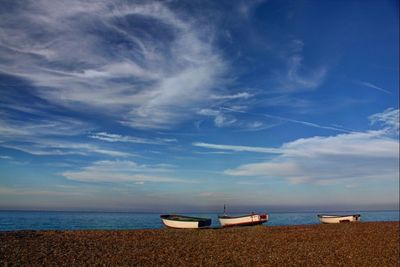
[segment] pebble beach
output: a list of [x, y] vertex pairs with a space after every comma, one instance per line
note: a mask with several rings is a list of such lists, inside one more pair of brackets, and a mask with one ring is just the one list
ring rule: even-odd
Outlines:
[[400, 240], [399, 222], [363, 222], [327, 225], [271, 226], [263, 226], [217, 229], [185, 230], [177, 229], [128, 230], [45, 231], [20, 231], [0, 232], [0, 266], [399, 266]]

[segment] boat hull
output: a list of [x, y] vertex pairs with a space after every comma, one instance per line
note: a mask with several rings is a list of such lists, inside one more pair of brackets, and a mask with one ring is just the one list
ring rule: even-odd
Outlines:
[[211, 224], [211, 219], [203, 218], [190, 217], [186, 216], [172, 215], [162, 215], [160, 216], [165, 226], [170, 227], [168, 228], [188, 229], [192, 229], [205, 228], [210, 226]]
[[268, 215], [266, 214], [253, 214], [249, 215], [235, 217], [227, 216], [219, 216], [219, 220], [222, 227], [244, 226], [248, 226], [257, 225], [264, 223], [268, 221]]
[[361, 215], [357, 214], [352, 214], [354, 215], [318, 215], [320, 222], [324, 224], [345, 223], [348, 222], [356, 222], [360, 220]]

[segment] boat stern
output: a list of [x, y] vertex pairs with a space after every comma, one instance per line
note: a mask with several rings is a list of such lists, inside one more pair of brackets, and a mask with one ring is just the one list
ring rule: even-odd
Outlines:
[[198, 222], [198, 226], [199, 228], [208, 227], [211, 225], [212, 220], [210, 219], [204, 219], [206, 220], [202, 220]]

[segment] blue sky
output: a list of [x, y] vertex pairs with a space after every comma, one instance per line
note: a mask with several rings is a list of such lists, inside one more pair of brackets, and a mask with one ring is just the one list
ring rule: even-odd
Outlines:
[[234, 210], [262, 209], [277, 210], [370, 209], [397, 209], [399, 201], [399, 5], [397, 1], [82, 1], [25, 1], [2, 1], [0, 15], [0, 209], [99, 210], [126, 211], [214, 211], [226, 204]]

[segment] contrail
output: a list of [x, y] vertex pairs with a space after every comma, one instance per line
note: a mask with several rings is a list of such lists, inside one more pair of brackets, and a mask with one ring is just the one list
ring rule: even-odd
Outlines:
[[350, 133], [355, 131], [353, 131], [341, 128], [331, 126], [327, 126], [321, 125], [314, 123], [305, 121], [297, 120], [279, 116], [267, 114], [256, 113], [244, 111], [240, 111], [223, 107], [220, 108], [226, 110], [227, 110], [232, 112], [243, 113], [260, 116], [282, 120], [288, 122], [299, 124], [307, 126], [316, 128], [332, 130], [341, 132]]

